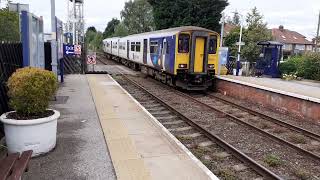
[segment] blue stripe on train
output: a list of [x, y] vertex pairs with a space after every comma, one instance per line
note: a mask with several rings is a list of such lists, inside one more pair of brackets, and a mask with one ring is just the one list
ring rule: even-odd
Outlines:
[[150, 54], [150, 58], [153, 65], [153, 67], [154, 67], [159, 70], [162, 70], [162, 66], [163, 60], [162, 52], [164, 39], [165, 39], [169, 46], [169, 54], [165, 54], [164, 66], [166, 70], [166, 72], [173, 74], [174, 73], [175, 57], [175, 37], [177, 36], [168, 36], [170, 37], [151, 38], [150, 37], [150, 42], [157, 42], [158, 44], [158, 50], [156, 53]]

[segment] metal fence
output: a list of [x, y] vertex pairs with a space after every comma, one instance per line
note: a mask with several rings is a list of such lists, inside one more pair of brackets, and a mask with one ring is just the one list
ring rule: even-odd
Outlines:
[[[8, 103], [7, 88], [6, 83], [8, 79], [17, 68], [21, 68], [22, 66], [23, 61], [22, 52], [22, 44], [20, 43], [10, 43], [0, 42], [0, 114], [1, 114], [8, 111], [9, 109]], [[3, 134], [3, 130], [1, 122], [0, 125], [0, 139]]]

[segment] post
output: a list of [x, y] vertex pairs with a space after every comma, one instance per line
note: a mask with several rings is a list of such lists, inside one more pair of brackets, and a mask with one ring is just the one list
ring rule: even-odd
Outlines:
[[55, 0], [51, 0], [51, 22], [52, 34], [51, 47], [52, 63], [51, 62], [52, 67], [52, 71], [57, 75], [58, 75], [57, 70], [58, 72], [57, 67], [58, 63], [57, 62], [57, 49], [56, 34], [57, 30], [56, 29], [56, 25], [55, 8]]
[[[222, 18], [221, 21], [222, 19], [221, 25], [222, 23], [221, 28], [221, 33], [220, 44], [220, 48], [223, 47], [223, 43], [224, 31], [225, 19], [224, 14], [222, 14]], [[221, 73], [221, 57], [219, 54], [218, 67], [218, 74], [220, 77]]]
[[317, 29], [317, 35], [315, 39], [315, 52], [318, 52], [318, 42], [320, 27], [320, 10], [319, 12], [318, 26]]
[[73, 4], [73, 44], [76, 45], [76, 5], [75, 1], [77, 0], [72, 0]]
[[240, 63], [242, 62], [240, 62], [241, 48], [242, 38], [243, 24], [241, 20], [241, 26], [240, 30], [239, 43], [238, 54], [237, 63], [236, 76], [239, 76], [240, 67]]

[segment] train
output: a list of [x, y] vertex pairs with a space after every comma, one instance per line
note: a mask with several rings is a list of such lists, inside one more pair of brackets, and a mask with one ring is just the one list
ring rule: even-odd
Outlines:
[[131, 35], [119, 38], [119, 37], [108, 38], [103, 40], [103, 50], [107, 57], [115, 60], [136, 70], [140, 70], [141, 72], [167, 84], [173, 86], [187, 90], [206, 90], [214, 85], [214, 80], [218, 65], [219, 57], [219, 49], [220, 37], [217, 32], [204, 28], [192, 26], [184, 26], [139, 34]]

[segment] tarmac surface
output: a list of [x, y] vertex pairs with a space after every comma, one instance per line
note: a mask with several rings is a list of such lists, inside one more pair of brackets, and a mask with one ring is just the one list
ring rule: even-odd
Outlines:
[[61, 116], [58, 121], [57, 144], [56, 148], [51, 152], [46, 155], [32, 159], [29, 165], [29, 172], [25, 173], [23, 179], [31, 180], [60, 179], [58, 180], [75, 179], [79, 180], [84, 179], [97, 179], [112, 180], [116, 179], [114, 170], [104, 138], [89, 86], [85, 75], [69, 75], [65, 77], [65, 82], [60, 88], [57, 94], [57, 100], [50, 107], [61, 112]]
[[312, 81], [286, 81], [281, 79], [275, 78], [267, 78], [261, 77], [263, 78], [238, 76], [227, 75], [225, 76], [220, 76], [218, 77], [219, 79], [233, 81], [241, 83], [246, 83], [246, 85], [259, 87], [262, 89], [268, 89], [266, 90], [274, 91], [278, 93], [296, 97], [297, 98], [306, 99], [320, 103], [320, 82]]

